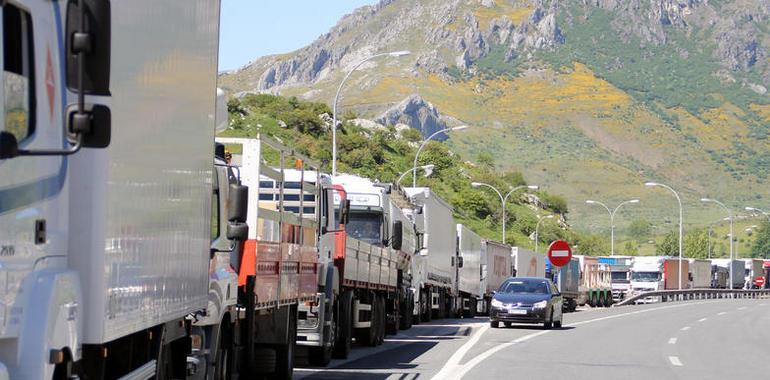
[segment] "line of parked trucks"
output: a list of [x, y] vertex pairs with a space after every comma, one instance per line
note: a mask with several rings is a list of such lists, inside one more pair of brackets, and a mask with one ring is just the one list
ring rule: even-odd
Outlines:
[[[214, 139], [228, 125], [223, 93], [216, 94], [219, 17], [219, 1], [83, 0], [57, 1], [13, 0], [0, 2], [3, 71], [0, 77], [0, 338], [0, 379], [170, 379], [291, 378], [298, 349], [314, 364], [326, 365], [332, 357], [346, 358], [353, 342], [371, 346], [381, 344], [385, 336], [435, 318], [454, 316], [470, 317], [487, 310], [492, 293], [509, 275], [545, 276], [545, 256], [486, 240], [453, 220], [451, 207], [428, 188], [400, 188], [349, 175], [331, 177], [320, 172], [320, 165], [292, 148], [264, 136], [248, 139]], [[577, 260], [575, 301], [607, 306], [613, 297], [608, 264], [586, 257]], [[237, 145], [241, 153], [226, 160], [225, 146]]]

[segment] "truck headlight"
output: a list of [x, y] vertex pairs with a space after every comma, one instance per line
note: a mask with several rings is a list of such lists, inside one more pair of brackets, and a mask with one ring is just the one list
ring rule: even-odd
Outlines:
[[503, 302], [500, 301], [496, 299], [492, 299], [491, 304], [492, 307], [496, 307], [500, 308], [503, 307]]
[[544, 300], [533, 304], [533, 308], [536, 309], [543, 309], [547, 306], [547, 302], [548, 301]]

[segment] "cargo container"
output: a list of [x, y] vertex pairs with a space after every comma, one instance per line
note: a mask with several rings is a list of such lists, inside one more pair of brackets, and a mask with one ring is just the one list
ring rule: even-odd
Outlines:
[[759, 277], [764, 277], [763, 260], [761, 259], [742, 259], [739, 261], [743, 261], [745, 265], [744, 280], [744, 289], [750, 289], [757, 288], [754, 283], [754, 280]]
[[480, 277], [481, 267], [482, 238], [477, 234], [462, 224], [456, 224], [457, 254], [454, 264], [456, 269], [455, 274], [455, 284], [456, 288], [454, 294], [456, 294], [455, 305], [456, 312], [466, 318], [470, 318], [475, 317], [478, 301], [482, 293]]
[[612, 297], [611, 276], [610, 268], [608, 264], [599, 263], [598, 257], [575, 255], [573, 257], [579, 259], [581, 274], [579, 293], [580, 293], [577, 301], [578, 305], [582, 305], [587, 304], [592, 307], [607, 307], [611, 306], [613, 301]]
[[414, 286], [419, 288], [419, 304], [422, 311], [421, 319], [426, 321], [435, 318], [443, 318], [454, 314], [455, 282], [454, 263], [457, 250], [456, 227], [453, 216], [453, 209], [448, 203], [436, 195], [430, 188], [422, 187], [404, 189], [410, 200], [417, 208], [413, 213], [414, 221], [422, 241], [422, 247], [418, 259], [418, 280], [413, 279]]
[[489, 313], [490, 304], [493, 294], [505, 280], [511, 277], [511, 246], [504, 244], [488, 240], [482, 240], [480, 277], [482, 297], [484, 301], [479, 303], [477, 309], [480, 313], [485, 314]]
[[512, 273], [513, 277], [545, 277], [545, 263], [546, 257], [542, 255], [521, 247], [512, 247], [512, 254], [511, 252], [513, 266]]
[[710, 260], [689, 259], [689, 278], [690, 288], [700, 289], [711, 287], [712, 273], [712, 268]]
[[574, 312], [581, 301], [585, 304], [587, 298], [584, 294], [581, 298], [581, 272], [580, 259], [574, 256], [567, 265], [561, 267], [555, 270], [552, 269], [554, 281], [557, 287], [564, 298], [563, 309], [568, 312]]
[[[670, 290], [687, 289], [689, 285], [688, 275], [689, 277], [689, 263], [687, 260], [671, 259], [665, 259], [663, 265], [663, 279], [664, 285], [663, 289]], [[680, 261], [682, 266], [680, 271]], [[681, 275], [681, 281], [679, 280]]]

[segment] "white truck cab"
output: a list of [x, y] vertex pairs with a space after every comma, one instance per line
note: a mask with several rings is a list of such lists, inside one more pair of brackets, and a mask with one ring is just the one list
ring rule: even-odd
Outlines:
[[658, 256], [640, 256], [635, 258], [631, 267], [631, 292], [635, 294], [652, 291], [664, 290], [664, 280], [663, 275], [665, 258]]

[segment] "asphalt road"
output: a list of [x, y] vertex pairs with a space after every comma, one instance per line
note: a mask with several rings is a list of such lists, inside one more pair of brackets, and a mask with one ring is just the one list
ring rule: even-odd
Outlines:
[[712, 300], [708, 301], [644, 305], [582, 311], [565, 315], [565, 325], [562, 329], [544, 330], [540, 326], [516, 325], [511, 328], [491, 329], [485, 318], [466, 320], [442, 320], [416, 326], [395, 336], [388, 337], [384, 345], [374, 348], [355, 347], [350, 358], [344, 361], [334, 360], [328, 368], [299, 367], [295, 371], [295, 378], [312, 380], [325, 379], [490, 379], [494, 378], [571, 379], [622, 378], [627, 379], [707, 379], [767, 378], [770, 374], [770, 300]]

